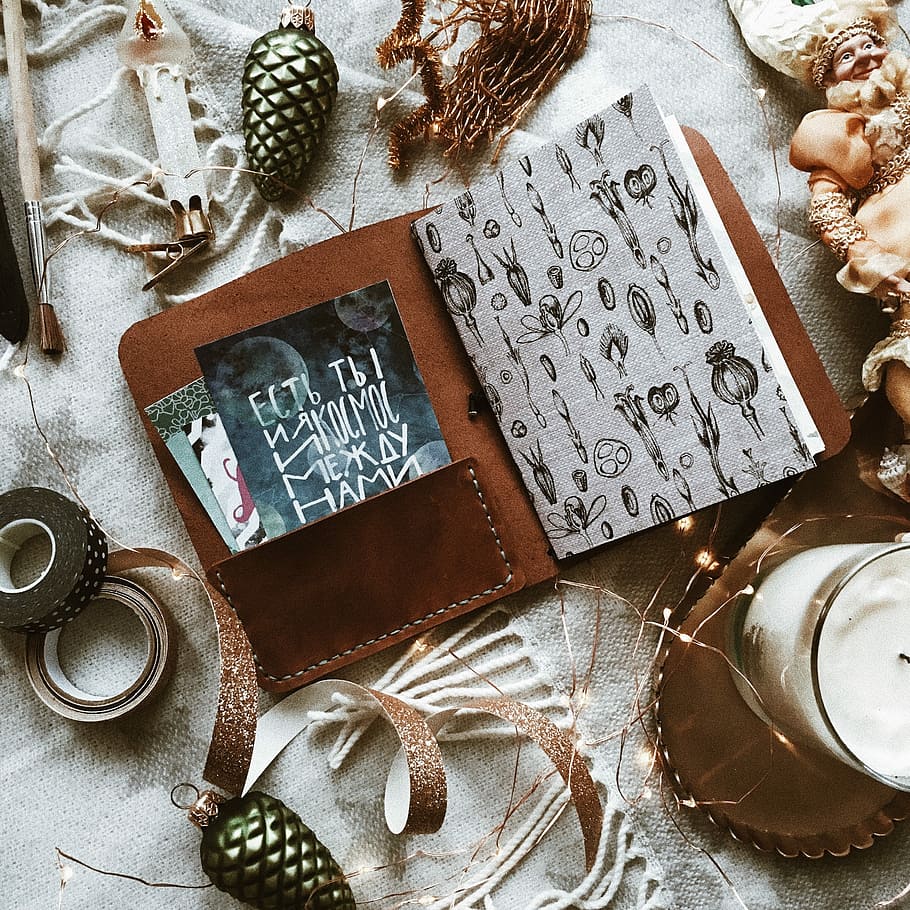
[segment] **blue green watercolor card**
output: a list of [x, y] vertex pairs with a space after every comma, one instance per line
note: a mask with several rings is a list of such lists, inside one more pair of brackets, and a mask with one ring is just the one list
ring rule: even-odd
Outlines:
[[269, 539], [343, 509], [451, 462], [450, 458], [388, 282], [384, 281], [199, 347], [194, 352]]

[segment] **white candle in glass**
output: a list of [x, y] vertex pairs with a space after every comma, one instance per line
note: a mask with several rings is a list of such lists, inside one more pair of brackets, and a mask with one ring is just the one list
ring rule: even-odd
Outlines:
[[[208, 211], [206, 192], [202, 173], [198, 171], [202, 164], [195, 137], [186, 91], [184, 66], [191, 56], [190, 40], [161, 0], [128, 0], [125, 24], [117, 42], [118, 56], [128, 68], [135, 70], [146, 95], [161, 167], [165, 174], [163, 178], [165, 193], [170, 202], [178, 201], [184, 209], [199, 208], [203, 213]], [[198, 196], [199, 204], [190, 206], [194, 196]], [[198, 172], [185, 179], [193, 170]]]
[[799, 553], [754, 582], [754, 593], [743, 596], [734, 614], [730, 654], [740, 673], [732, 673], [739, 691], [756, 713], [790, 738], [821, 749], [890, 786], [910, 791], [910, 543], [821, 546]]

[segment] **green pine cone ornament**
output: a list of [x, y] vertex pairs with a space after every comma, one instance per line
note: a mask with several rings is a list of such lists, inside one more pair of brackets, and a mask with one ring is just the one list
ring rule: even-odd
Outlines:
[[217, 888], [260, 910], [355, 910], [355, 901], [343, 873], [327, 849], [297, 815], [281, 801], [261, 792], [252, 791], [242, 797], [228, 800], [220, 804], [216, 815], [202, 828], [203, 834], [200, 850], [203, 869]]
[[282, 184], [261, 175], [253, 177], [261, 195], [268, 201], [279, 199], [287, 189], [282, 183], [295, 188], [301, 181], [307, 166], [313, 158], [325, 129], [337, 94], [338, 72], [332, 53], [313, 32], [313, 15], [309, 9], [292, 5], [282, 13], [281, 27], [261, 36], [251, 47], [246, 60], [242, 82], [243, 131], [250, 169], [278, 178]]

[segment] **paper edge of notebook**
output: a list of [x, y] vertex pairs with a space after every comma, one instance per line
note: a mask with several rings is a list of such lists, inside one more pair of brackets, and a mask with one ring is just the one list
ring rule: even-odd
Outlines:
[[804, 399], [780, 349], [743, 266], [735, 251], [731, 240], [678, 122], [675, 116], [660, 112], [700, 205], [734, 283], [738, 295], [767, 354], [767, 358], [810, 453], [815, 456], [825, 451], [826, 445], [805, 403]]

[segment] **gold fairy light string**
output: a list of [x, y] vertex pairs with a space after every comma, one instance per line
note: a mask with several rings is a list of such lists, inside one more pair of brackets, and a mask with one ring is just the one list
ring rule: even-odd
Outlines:
[[79, 859], [63, 851], [59, 848], [55, 848], [61, 880], [61, 895], [66, 885], [73, 878], [73, 869], [60, 862], [64, 859], [100, 875], [132, 881], [150, 888], [167, 888], [189, 890], [203, 890], [213, 887], [211, 882], [204, 884], [180, 884], [149, 881], [140, 877], [128, 874], [101, 869]]
[[[451, 875], [420, 888], [389, 894], [379, 898], [373, 898], [359, 901], [364, 905], [402, 898], [394, 907], [400, 908], [416, 902], [428, 905], [442, 898], [437, 895], [429, 895], [425, 893], [430, 889], [438, 890], [439, 886], [451, 881]], [[480, 858], [484, 842], [505, 825], [520, 805], [526, 802], [537, 788], [554, 774], [552, 770], [547, 773], [541, 774], [526, 793], [517, 801], [511, 798], [506, 817], [502, 823], [484, 836], [477, 844], [472, 852], [472, 856], [463, 871], [473, 869], [482, 862]], [[668, 625], [669, 612], [664, 610], [664, 623], [659, 623], [653, 620], [648, 620], [645, 613], [654, 603], [654, 597], [645, 611], [640, 610], [623, 598], [618, 598], [629, 604], [640, 619], [641, 627], [656, 628], [667, 634], [680, 634]], [[584, 588], [597, 591], [598, 607], [600, 594], [609, 595], [613, 593], [604, 588], [566, 581], [559, 581], [560, 586]], [[388, 864], [384, 866], [367, 866], [354, 870], [347, 877], [363, 876], [388, 868]], [[572, 679], [578, 680], [577, 659], [569, 637], [568, 644], [568, 651], [572, 668]], [[735, 887], [711, 855], [703, 848], [695, 846], [704, 853], [715, 865], [732, 891], [736, 895]], [[555, 822], [556, 818], [546, 826], [531, 846], [532, 850], [536, 848]], [[493, 689], [498, 691], [499, 687], [493, 682], [477, 671], [468, 664], [468, 668], [477, 676], [489, 684]], [[400, 866], [409, 860], [427, 856], [425, 852], [419, 851], [395, 864]], [[444, 896], [452, 899], [452, 906], [464, 889], [458, 887], [451, 894]], [[674, 825], [686, 841], [691, 845], [691, 839], [681, 829], [676, 820], [671, 816]], [[445, 856], [456, 856], [468, 853], [468, 849], [457, 851], [449, 851]], [[448, 649], [450, 654], [461, 663], [466, 663], [457, 653]], [[499, 848], [499, 839], [497, 835], [493, 852], [490, 856], [495, 856]], [[558, 812], [556, 817], [563, 812], [569, 804], [567, 800]], [[582, 684], [582, 690], [590, 684], [590, 679], [586, 678]], [[589, 663], [589, 670], [593, 671], [594, 663], [593, 658]], [[592, 654], [597, 645], [596, 636], [592, 645]], [[424, 892], [424, 897], [415, 901], [416, 896]], [[122, 876], [136, 880], [141, 880], [134, 876]], [[432, 649], [432, 645], [424, 643], [424, 647]], [[471, 887], [477, 886], [479, 882], [473, 882]], [[161, 887], [166, 887], [166, 883], [159, 883]], [[696, 565], [696, 575], [700, 572]], [[693, 806], [700, 805], [692, 801]], [[697, 639], [692, 638], [698, 645]], [[427, 900], [423, 898], [432, 898], [432, 900]]]
[[[643, 639], [645, 628], [651, 628], [659, 630], [661, 641], [668, 634], [676, 634], [681, 637], [680, 633], [673, 630], [669, 623], [670, 619], [670, 614], [665, 613], [663, 623], [652, 620], [646, 620], [644, 615], [650, 610], [656, 600], [657, 592], [655, 592], [655, 596], [651, 598], [651, 603], [646, 607], [644, 611], [640, 611], [628, 602], [639, 616], [640, 620], [639, 641], [640, 643]], [[55, 462], [62, 474], [67, 484], [81, 505], [85, 505], [74, 486], [71, 482], [63, 465], [51, 446], [50, 442], [40, 425], [35, 409], [34, 400], [31, 394], [31, 388], [26, 377], [22, 376], [28, 387], [31, 404], [32, 414], [36, 424], [36, 428], [43, 438], [49, 454]], [[722, 63], [732, 69], [735, 69], [707, 50], [694, 41], [666, 26], [646, 20], [638, 19], [634, 17], [602, 17], [609, 19], [627, 19], [631, 21], [636, 21], [666, 30], [670, 31], [682, 38], [688, 41], [712, 58]], [[696, 566], [696, 570], [690, 578], [688, 587], [690, 587], [701, 574], [706, 562], [710, 565], [713, 561], [707, 559], [699, 554], [696, 554], [694, 561]], [[327, 212], [317, 207], [309, 197], [305, 197], [305, 202], [317, 212], [327, 217], [338, 230], [343, 232], [345, 229], [336, 219]], [[717, 864], [713, 857], [703, 847], [696, 847], [701, 851], [717, 866], [725, 880], [733, 892], [740, 904], [745, 907], [735, 890], [735, 886], [729, 880]], [[231, 171], [241, 174], [254, 174], [255, 172], [248, 169], [223, 166], [209, 166], [198, 170], [206, 170], [204, 169]], [[573, 695], [576, 690], [577, 671], [576, 660], [575, 656], [570, 647], [570, 660], [572, 667], [573, 678], [572, 689]], [[367, 140], [361, 159], [361, 169], [365, 160], [368, 149], [374, 135], [378, 121], [378, 117], [374, 123], [373, 128]], [[94, 233], [94, 230], [85, 230], [77, 233], [68, 238], [56, 249], [52, 252], [51, 256], [55, 255], [64, 245], [68, 243], [77, 236], [84, 234]], [[692, 526], [691, 519], [687, 525], [685, 519], [681, 519], [677, 524], [678, 530], [681, 535], [688, 533]], [[638, 717], [634, 717], [634, 722], [643, 719], [652, 705], [643, 705], [639, 702]], [[593, 670], [596, 653], [594, 649], [596, 646], [597, 635], [595, 635], [595, 643], [592, 649], [591, 662], [588, 673], [588, 682]], [[357, 187], [355, 182], [352, 195], [352, 202], [351, 225], [353, 225], [354, 207], [356, 200]], [[778, 249], [779, 251], [780, 233], [779, 209], [780, 191], [780, 183], [778, 174]], [[602, 594], [611, 595], [610, 591], [602, 587], [595, 588], [591, 586], [592, 591], [596, 589], [598, 600]], [[375, 871], [386, 867], [373, 867], [375, 868], [355, 871], [351, 875], [365, 874], [371, 871]], [[419, 851], [410, 857], [405, 858], [403, 862], [413, 858], [431, 855], [423, 853], [423, 851]], [[698, 647], [708, 647], [697, 640], [697, 631], [695, 636], [689, 637]], [[562, 580], [559, 584], [578, 587], [585, 587], [576, 583]], [[800, 523], [786, 531], [782, 538], [790, 534], [804, 523]], [[767, 125], [767, 117], [761, 97], [759, 97], [759, 103]], [[684, 838], [689, 842], [688, 837], [677, 824], [674, 817], [673, 822]], [[111, 205], [107, 205], [98, 219], [98, 224], [100, 228], [101, 219]], [[568, 630], [564, 622], [564, 632], [567, 638], [567, 642], [571, 647], [571, 642], [568, 638]], [[648, 767], [650, 771], [653, 771], [655, 761], [649, 760]], [[65, 884], [63, 881], [64, 874], [61, 870], [61, 896]], [[448, 172], [434, 182], [436, 183], [440, 182], [448, 177]], [[26, 349], [26, 356], [21, 366], [24, 366], [28, 360], [28, 349]], [[136, 184], [149, 186], [149, 181], [140, 181]], [[430, 184], [427, 184], [426, 191], [426, 199], [429, 200], [429, 190]], [[637, 698], [641, 698], [641, 689], [637, 686]], [[409, 83], [418, 76], [416, 72], [405, 85]], [[64, 857], [71, 859], [75, 862], [79, 863], [79, 861], [68, 857], [67, 854], [60, 854]], [[200, 886], [173, 886], [176, 887], [208, 887], [208, 885]], [[710, 550], [707, 549], [700, 552], [710, 555]], [[502, 827], [497, 834], [497, 847], [499, 842], [499, 837]], [[893, 905], [889, 902], [880, 906], [887, 907]], [[581, 704], [579, 714], [586, 706], [585, 704]], [[775, 172], [777, 175], [777, 164], [775, 155]], [[100, 870], [94, 870], [93, 867], [87, 866], [90, 869], [105, 874]], [[582, 691], [586, 691], [587, 685], [583, 684]], [[551, 777], [553, 773], [551, 770], [546, 777]], [[135, 878], [130, 876], [121, 876], [125, 878]], [[535, 786], [539, 786], [541, 782], [536, 782]], [[772, 155], [774, 152], [774, 147], [772, 143]], [[513, 801], [510, 797], [510, 808]], [[693, 806], [699, 804], [692, 801]], [[628, 733], [627, 728], [622, 733]], [[757, 94], [759, 90], [753, 89]], [[741, 78], [746, 78], [740, 73]], [[398, 906], [403, 906], [407, 901]], [[513, 794], [514, 792], [514, 780], [513, 782]], [[820, 519], [808, 519], [811, 520], [822, 520]], [[161, 887], [166, 887], [162, 883]], [[419, 892], [409, 892], [412, 894]], [[110, 204], [114, 204], [115, 200]], [[652, 659], [652, 667], [654, 662]]]
[[[676, 814], [672, 810], [672, 806], [667, 803], [665, 791], [661, 787], [661, 804], [665, 814], [671, 822], [674, 828], [688, 847], [706, 858], [717, 871], [724, 883], [729, 889], [732, 896], [742, 910], [749, 910], [748, 906], [743, 899], [733, 881], [718, 860], [707, 848], [693, 840], [682, 827]], [[677, 808], [680, 803], [677, 796], [676, 801]], [[673, 790], [670, 794], [676, 796]]]
[[[17, 376], [23, 379], [26, 384], [34, 424], [45, 443], [48, 452], [77, 501], [91, 512], [88, 508], [71, 479], [61, 459], [54, 450], [38, 416], [32, 388], [25, 371], [29, 356], [29, 349], [26, 345], [25, 357], [17, 369]], [[100, 231], [104, 218], [110, 209], [119, 202], [122, 193], [126, 192], [130, 187], [120, 189], [106, 205], [98, 216], [94, 227], [81, 230], [70, 235], [51, 253], [50, 260], [75, 238]], [[526, 801], [538, 786], [551, 775], [547, 775], [537, 781], [529, 792], [517, 802], [514, 798], [514, 784], [508, 813], [503, 823], [494, 830], [497, 834], [497, 848], [499, 834], [509, 818], [522, 803]], [[84, 864], [88, 868], [100, 874], [110, 874], [116, 877], [128, 878], [153, 887], [209, 887], [204, 885], [196, 886], [170, 885], [166, 883], [151, 883], [137, 877], [107, 872], [98, 868]], [[326, 211], [318, 207], [306, 196], [305, 201], [316, 211], [328, 218], [339, 231], [344, 231], [344, 227]], [[195, 170], [222, 170], [250, 174], [257, 173], [249, 169], [210, 165]], [[134, 187], [149, 187], [164, 173], [159, 171], [152, 174], [151, 179], [134, 182]], [[65, 881], [72, 872], [61, 871], [61, 900]], [[183, 573], [173, 571], [175, 579], [182, 577]], [[136, 552], [131, 547], [124, 545], [124, 548]], [[73, 860], [81, 865], [81, 860]], [[479, 851], [475, 851], [475, 856], [479, 855]], [[190, 573], [198, 578], [190, 569]], [[112, 540], [117, 540], [110, 534]]]
[[771, 155], [776, 186], [775, 213], [776, 228], [775, 245], [772, 254], [776, 267], [780, 261], [783, 233], [781, 220], [782, 198], [783, 193], [776, 145], [774, 141], [772, 128], [765, 101], [767, 90], [763, 85], [754, 85], [747, 74], [737, 66], [727, 61], [698, 41], [686, 34], [665, 23], [636, 16], [624, 15], [609, 15], [594, 12], [593, 18], [605, 22], [628, 22], [635, 23], [668, 33], [693, 47], [713, 61], [730, 70], [749, 88], [760, 109]]

